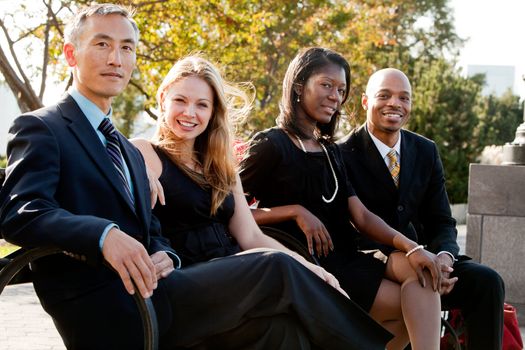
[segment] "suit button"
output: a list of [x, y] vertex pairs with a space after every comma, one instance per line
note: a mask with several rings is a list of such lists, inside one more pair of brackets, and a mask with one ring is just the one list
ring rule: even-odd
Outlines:
[[403, 205], [398, 205], [397, 208], [398, 211], [400, 212], [404, 210], [404, 209]]

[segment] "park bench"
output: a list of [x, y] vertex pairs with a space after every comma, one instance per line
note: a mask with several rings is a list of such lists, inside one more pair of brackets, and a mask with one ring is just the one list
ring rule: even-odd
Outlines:
[[[31, 270], [31, 262], [43, 257], [55, 254], [63, 254], [66, 252], [54, 247], [40, 247], [29, 249], [19, 249], [5, 257], [0, 259], [0, 296], [6, 286], [21, 283], [28, 283], [32, 281]], [[158, 349], [158, 329], [156, 315], [153, 305], [150, 299], [145, 299], [138, 293], [134, 293], [133, 296], [140, 314], [142, 322], [144, 335], [144, 349], [149, 350], [154, 350]], [[0, 188], [3, 183], [5, 176], [5, 169], [0, 168]], [[0, 231], [0, 233], [0, 239], [4, 237]]]

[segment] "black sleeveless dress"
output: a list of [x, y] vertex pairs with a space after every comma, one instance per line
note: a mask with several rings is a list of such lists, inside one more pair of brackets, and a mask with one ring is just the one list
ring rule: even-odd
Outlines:
[[159, 180], [163, 187], [166, 202], [164, 206], [157, 202], [153, 210], [154, 215], [160, 220], [163, 236], [168, 238], [181, 259], [183, 267], [196, 263], [207, 261], [214, 258], [227, 256], [240, 252], [240, 248], [228, 232], [228, 223], [234, 212], [234, 199], [232, 193], [226, 198], [216, 215], [210, 217], [211, 199], [211, 193], [210, 189], [204, 189], [192, 180], [158, 147], [154, 147], [162, 163], [162, 172]]

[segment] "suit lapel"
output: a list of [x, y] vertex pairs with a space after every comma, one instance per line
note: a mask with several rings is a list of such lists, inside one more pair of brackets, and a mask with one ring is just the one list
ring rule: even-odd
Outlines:
[[[145, 188], [146, 184], [140, 172], [141, 167], [144, 167], [144, 161], [138, 155], [138, 151], [127, 140], [122, 134], [118, 133], [119, 140], [121, 144], [122, 152], [130, 173], [131, 180], [134, 187], [134, 193], [136, 212], [144, 225], [147, 221], [147, 217], [150, 209], [148, 206], [149, 202], [145, 197], [145, 193], [149, 193], [149, 189]], [[147, 228], [145, 227], [145, 232], [148, 232]]]
[[366, 168], [370, 171], [370, 175], [376, 179], [373, 183], [381, 184], [389, 191], [397, 191], [397, 189], [390, 173], [381, 155], [367, 131], [365, 126], [363, 124], [356, 132], [357, 139], [359, 140], [358, 147], [358, 151], [356, 157], [364, 168]]
[[115, 169], [113, 164], [108, 156], [104, 147], [95, 131], [89, 122], [72, 97], [68, 95], [65, 99], [58, 104], [64, 118], [70, 121], [69, 128], [103, 175], [111, 184], [115, 190], [122, 198], [129, 208], [134, 212], [136, 211], [129, 202], [127, 195], [120, 179]]
[[416, 147], [413, 143], [413, 139], [409, 137], [409, 134], [405, 130], [401, 130], [401, 135], [402, 139], [401, 144], [401, 154], [400, 173], [399, 192], [403, 193], [406, 188], [410, 187], [411, 183], [411, 175], [410, 169], [415, 169], [415, 152], [411, 151]]

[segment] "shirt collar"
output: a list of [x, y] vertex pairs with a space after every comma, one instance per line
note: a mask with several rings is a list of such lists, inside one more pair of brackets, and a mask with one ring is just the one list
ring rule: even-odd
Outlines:
[[99, 126], [103, 119], [107, 117], [111, 119], [112, 113], [112, 107], [107, 115], [102, 112], [98, 106], [83, 95], [75, 88], [71, 87], [68, 92], [72, 97], [78, 105], [94, 129], [97, 130]]
[[393, 148], [386, 145], [380, 140], [371, 133], [369, 132], [367, 127], [367, 130], [367, 131], [379, 152], [380, 152], [382, 158], [385, 159], [388, 153], [391, 149], [395, 149], [397, 154], [398, 160], [400, 157], [400, 153], [401, 139], [401, 134]]

